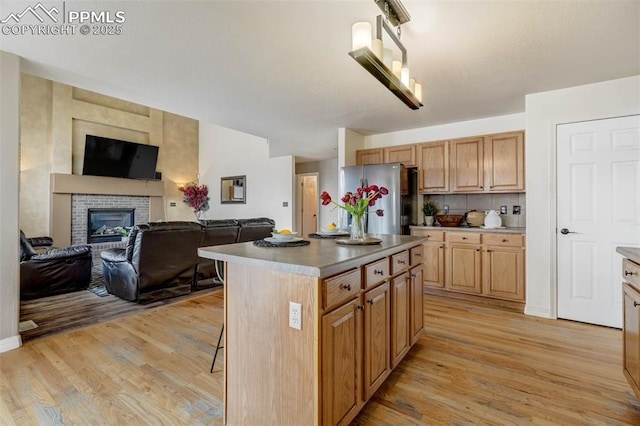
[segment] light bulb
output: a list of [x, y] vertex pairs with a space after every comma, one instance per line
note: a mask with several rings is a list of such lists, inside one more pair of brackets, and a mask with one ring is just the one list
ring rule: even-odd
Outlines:
[[409, 80], [409, 86], [408, 86], [410, 91], [413, 92], [414, 92], [415, 88], [415, 79], [411, 78]]
[[422, 86], [421, 84], [416, 82], [415, 85], [414, 90], [414, 94], [418, 101], [422, 103]]
[[392, 71], [396, 76], [396, 77], [400, 78], [400, 76], [402, 65], [400, 61], [392, 61]]
[[383, 45], [382, 40], [373, 37], [372, 42], [372, 50], [375, 55], [381, 60], [383, 60]]
[[393, 52], [392, 49], [388, 48], [383, 48], [383, 62], [386, 67], [390, 70], [392, 69]]
[[406, 67], [402, 67], [400, 75], [400, 79], [403, 85], [408, 88], [409, 86], [409, 82], [410, 78], [409, 73], [409, 68], [405, 66]]
[[372, 28], [370, 22], [358, 22], [352, 25], [352, 50], [356, 50], [360, 48], [365, 47], [371, 49]]

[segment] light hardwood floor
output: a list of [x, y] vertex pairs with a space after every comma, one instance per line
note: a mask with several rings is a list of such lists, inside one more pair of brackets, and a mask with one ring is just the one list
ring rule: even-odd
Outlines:
[[[521, 424], [559, 425], [640, 425], [640, 402], [634, 397], [621, 372], [621, 331], [571, 322], [539, 319], [468, 302], [435, 296], [425, 296], [426, 332], [353, 423], [360, 425]], [[185, 425], [202, 424], [213, 425], [222, 424], [222, 373], [218, 364], [213, 375], [209, 373], [213, 348], [222, 320], [222, 291], [70, 332], [33, 340], [19, 349], [0, 355], [0, 425], [118, 424]]]

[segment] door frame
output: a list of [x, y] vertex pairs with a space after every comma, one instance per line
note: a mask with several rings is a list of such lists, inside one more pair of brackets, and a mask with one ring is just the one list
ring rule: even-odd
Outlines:
[[551, 226], [550, 232], [551, 236], [550, 247], [550, 262], [552, 272], [550, 278], [550, 297], [551, 301], [549, 314], [547, 317], [553, 319], [558, 319], [558, 213], [557, 209], [558, 203], [558, 175], [557, 171], [558, 167], [557, 155], [558, 145], [558, 127], [562, 125], [590, 122], [637, 116], [639, 114], [625, 114], [615, 116], [550, 123], [552, 134], [550, 141], [551, 148], [550, 153], [550, 161], [552, 165], [550, 169], [550, 179], [552, 191], [552, 195], [550, 199], [550, 210], [549, 210]]
[[[319, 172], [311, 172], [309, 173], [301, 173], [295, 175], [295, 196], [294, 215], [295, 231], [302, 232], [302, 216], [301, 212], [302, 202], [302, 198], [301, 181], [303, 177], [310, 176], [315, 176], [317, 181], [317, 188], [319, 192], [320, 179]], [[320, 229], [320, 198], [318, 198], [317, 202], [316, 200], [318, 213], [316, 216], [316, 223], [317, 229]]]

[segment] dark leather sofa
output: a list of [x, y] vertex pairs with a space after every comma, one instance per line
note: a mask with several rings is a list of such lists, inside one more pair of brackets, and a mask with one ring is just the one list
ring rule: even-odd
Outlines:
[[53, 241], [48, 237], [27, 238], [21, 231], [20, 240], [20, 293], [23, 300], [55, 295], [87, 289], [91, 281], [92, 255], [92, 247], [87, 245], [62, 248], [51, 248]]
[[141, 303], [145, 303], [190, 293], [193, 288], [202, 288], [220, 284], [216, 279], [215, 262], [197, 257], [197, 247], [248, 241], [269, 236], [275, 224], [273, 220], [265, 218], [236, 220], [204, 220], [199, 223], [189, 222], [161, 222], [136, 226], [132, 229], [125, 249], [109, 249], [101, 252], [105, 284], [108, 292], [124, 299]]

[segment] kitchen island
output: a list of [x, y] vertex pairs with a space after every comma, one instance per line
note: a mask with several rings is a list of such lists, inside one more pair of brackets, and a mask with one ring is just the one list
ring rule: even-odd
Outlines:
[[381, 244], [357, 246], [338, 245], [333, 239], [310, 239], [310, 245], [299, 247], [256, 247], [252, 242], [199, 248], [198, 256], [225, 261], [225, 385], [224, 406], [225, 424], [329, 425], [349, 423], [407, 353], [423, 330], [422, 237], [395, 235], [374, 235], [382, 240]]

